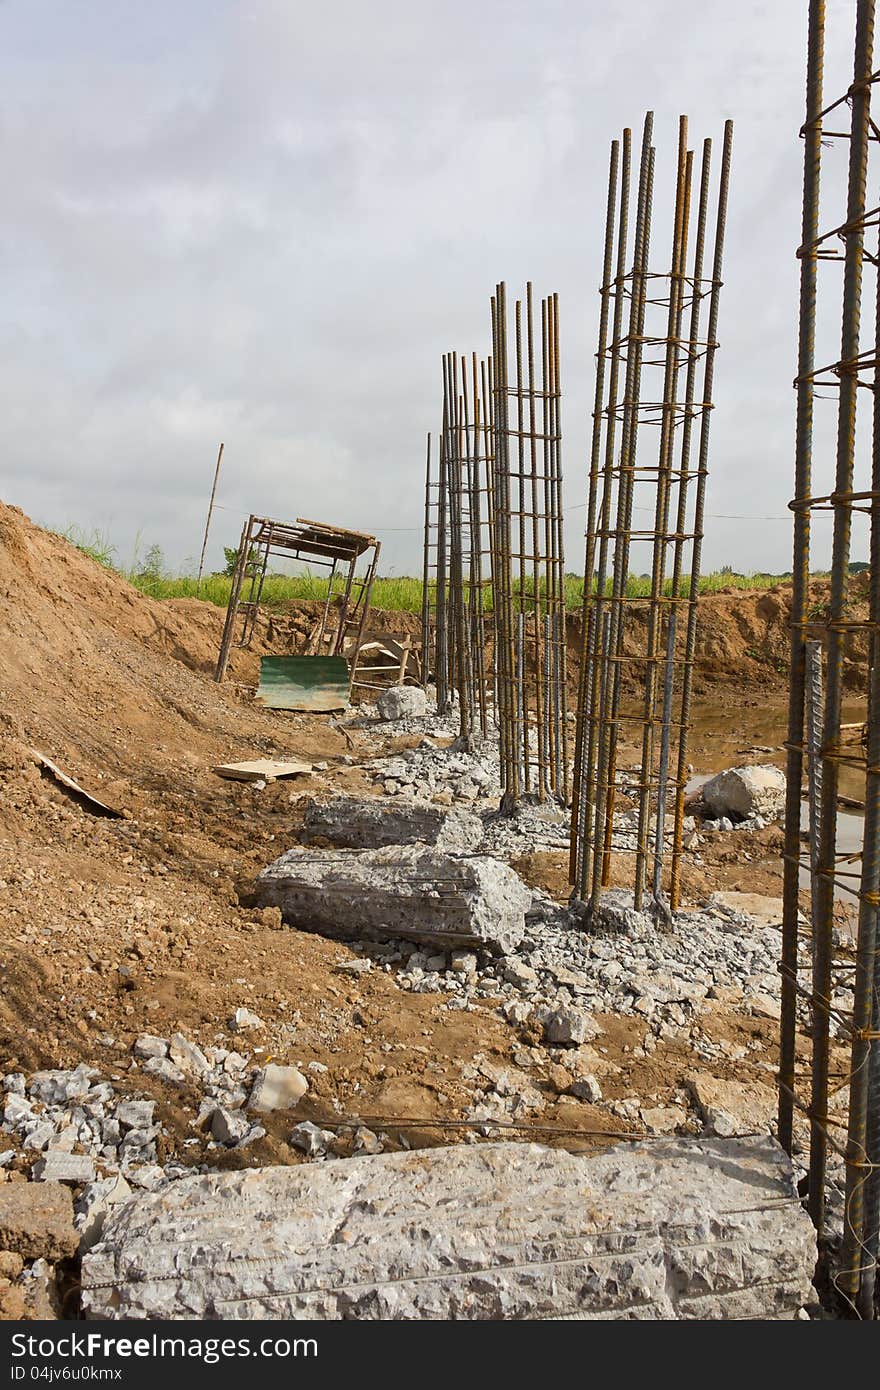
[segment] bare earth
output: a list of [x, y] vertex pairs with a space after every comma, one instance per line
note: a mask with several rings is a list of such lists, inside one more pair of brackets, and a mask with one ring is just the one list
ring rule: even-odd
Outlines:
[[[355, 731], [348, 740], [329, 717], [270, 713], [254, 708], [248, 697], [259, 651], [303, 642], [312, 624], [308, 606], [262, 625], [254, 653], [234, 655], [230, 682], [219, 687], [210, 679], [224, 615], [197, 601], [152, 602], [58, 538], [36, 528], [18, 510], [0, 505], [0, 950], [0, 1072], [93, 1063], [123, 1093], [154, 1096], [166, 1131], [159, 1156], [204, 1163], [206, 1137], [191, 1125], [201, 1097], [131, 1069], [133, 1040], [140, 1034], [182, 1033], [201, 1044], [244, 1048], [262, 1060], [326, 1066], [308, 1071], [310, 1090], [295, 1116], [334, 1124], [355, 1115], [389, 1136], [387, 1147], [455, 1142], [464, 1132], [440, 1124], [460, 1119], [481, 1092], [471, 1064], [522, 1066], [548, 1100], [536, 1124], [578, 1132], [540, 1137], [575, 1148], [630, 1127], [608, 1111], [605, 1103], [634, 1095], [642, 1105], [677, 1104], [686, 1078], [697, 1071], [772, 1087], [777, 1025], [721, 1002], [698, 1018], [695, 1036], [661, 1040], [651, 1056], [632, 1057], [647, 1028], [638, 1017], [602, 1017], [602, 1105], [560, 1095], [570, 1082], [558, 1060], [500, 1017], [488, 999], [471, 1012], [445, 1010], [445, 995], [405, 993], [381, 970], [358, 977], [334, 973], [350, 949], [308, 933], [278, 928], [277, 913], [245, 907], [254, 875], [294, 841], [303, 799], [344, 790], [373, 795], [376, 787], [359, 763], [378, 751]], [[741, 750], [773, 747], [758, 760], [782, 762], [786, 594], [780, 591], [714, 596], [705, 603], [697, 676], [698, 696], [691, 759], [698, 772], [742, 762]], [[709, 835], [684, 870], [684, 895], [697, 899], [720, 887], [780, 895], [781, 831], [773, 826], [761, 833]], [[326, 763], [326, 769], [260, 790], [213, 775], [214, 763], [272, 755]], [[268, 1116], [266, 1137], [246, 1149], [210, 1152], [212, 1164], [235, 1167], [303, 1161], [288, 1142], [290, 1115]], [[45, 754], [124, 818], [96, 818], [41, 771], [32, 750]], [[563, 851], [525, 856], [515, 867], [563, 901], [569, 894]], [[737, 1060], [706, 1062], [693, 1051], [697, 1033], [727, 1044]], [[230, 1018], [241, 1005], [258, 1015], [265, 1027], [243, 1037], [230, 1033]], [[29, 1172], [32, 1155], [20, 1151], [5, 1176]], [[17, 1145], [0, 1132], [0, 1149]]]

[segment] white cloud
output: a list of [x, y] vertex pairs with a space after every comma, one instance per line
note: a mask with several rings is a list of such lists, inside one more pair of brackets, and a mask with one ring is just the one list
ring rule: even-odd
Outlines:
[[[791, 486], [795, 346], [806, 8], [797, 0], [731, 5], [725, 0], [573, 4], [404, 0], [373, 7], [354, 0], [309, 7], [278, 0], [120, 6], [113, 0], [20, 0], [1, 7], [5, 212], [0, 234], [0, 398], [5, 426], [0, 491], [46, 523], [110, 526], [123, 552], [139, 533], [178, 561], [197, 549], [217, 444], [227, 442], [212, 555], [237, 538], [242, 511], [313, 515], [387, 533], [383, 556], [400, 571], [419, 567], [424, 433], [437, 422], [441, 351], [487, 349], [489, 296], [498, 278], [561, 294], [569, 563], [578, 567], [608, 147], [625, 122], [639, 131], [646, 106], [655, 108], [659, 167], [668, 177], [679, 109], [690, 113], [692, 138], [719, 137], [728, 114], [737, 124], [708, 511], [784, 515]], [[706, 564], [785, 569], [790, 551], [789, 521], [753, 525], [712, 520]], [[828, 62], [844, 75], [849, 39], [833, 39]]]

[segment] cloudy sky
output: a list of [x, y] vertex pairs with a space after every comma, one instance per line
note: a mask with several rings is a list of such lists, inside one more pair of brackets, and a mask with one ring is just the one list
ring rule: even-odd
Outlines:
[[[736, 121], [704, 567], [789, 568], [797, 287], [807, 0], [542, 0], [541, 5], [513, 0], [327, 0], [318, 6], [290, 0], [0, 0], [4, 213], [0, 230], [0, 386], [3, 430], [0, 495], [46, 525], [106, 530], [123, 560], [157, 542], [173, 566], [196, 564], [218, 442], [227, 445], [208, 567], [237, 539], [243, 514], [304, 515], [373, 530], [384, 539], [385, 571], [413, 572], [420, 560], [424, 432], [437, 426], [441, 352], [488, 350], [488, 298], [497, 280], [561, 295], [568, 567], [581, 567], [585, 472], [608, 149], [612, 138], [654, 108], [659, 167], [669, 177], [679, 111], [688, 113], [693, 138], [720, 137], [726, 116]], [[852, 4], [829, 3], [829, 91], [846, 86]], [[837, 357], [833, 308], [828, 358]]]

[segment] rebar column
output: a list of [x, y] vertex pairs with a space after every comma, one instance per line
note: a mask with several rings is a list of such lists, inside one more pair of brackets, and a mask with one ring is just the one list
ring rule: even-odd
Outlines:
[[[638, 906], [647, 887], [654, 907], [666, 921], [677, 906], [690, 693], [713, 376], [732, 128], [727, 122], [718, 185], [710, 279], [704, 273], [711, 192], [711, 141], [703, 142], [697, 193], [693, 199], [694, 163], [684, 116], [679, 123], [669, 270], [650, 271], [655, 163], [652, 114], [647, 114], [643, 130], [632, 242], [630, 247], [630, 131], [612, 145], [588, 498], [582, 621], [583, 642], [576, 731], [570, 872], [575, 894], [595, 908], [611, 873], [619, 737], [631, 727], [641, 751], [633, 891]], [[650, 581], [647, 595], [634, 584], [629, 565], [634, 546], [651, 548]], [[645, 643], [634, 644], [628, 615], [634, 602], [644, 609]], [[675, 811], [670, 854], [665, 825], [667, 798], [671, 794]], [[696, 467], [691, 445], [695, 425], [701, 430]], [[703, 300], [709, 301], [709, 325], [702, 329]], [[647, 511], [653, 522], [640, 529], [636, 517]], [[615, 204], [619, 168], [620, 204]]]
[[569, 794], [565, 689], [566, 669], [558, 299], [552, 295], [541, 301], [539, 343], [531, 283], [526, 288], [524, 316], [522, 300], [515, 301], [512, 373], [509, 357], [506, 287], [499, 283], [491, 304], [494, 379], [493, 408], [494, 447], [491, 524], [495, 626], [495, 662], [503, 809], [512, 811], [523, 795], [567, 803]]
[[[876, 183], [876, 170], [869, 169], [879, 132], [871, 117], [875, 0], [856, 0], [853, 80], [845, 95], [823, 107], [824, 3], [813, 0], [809, 8], [803, 216], [795, 455], [794, 545], [790, 696], [788, 730], [779, 1087], [779, 1138], [790, 1152], [801, 1139], [795, 1128], [796, 1112], [809, 1122], [808, 1204], [844, 1310], [865, 1319], [874, 1318], [880, 1201], [880, 945], [877, 920], [880, 901], [880, 674], [877, 667], [880, 612], [880, 283], [874, 282], [873, 344], [861, 344], [861, 306], [866, 272], [878, 275], [877, 208], [868, 206], [866, 188]], [[839, 359], [817, 369], [815, 344], [820, 261], [842, 262], [843, 278]], [[819, 641], [825, 651], [825, 689], [811, 695], [810, 744], [815, 745], [815, 704], [823, 702], [818, 768], [810, 757], [810, 845], [806, 855], [801, 850], [801, 809], [805, 759], [808, 647], [814, 672]], [[825, 153], [841, 140], [849, 146], [846, 217], [824, 233], [819, 230], [819, 193]], [[824, 496], [814, 476], [813, 439], [815, 400], [837, 390], [837, 438], [832, 489]], [[864, 777], [864, 827], [860, 854], [837, 842], [841, 773], [846, 768]], [[833, 524], [829, 599], [811, 610], [811, 520], [813, 511], [831, 512]], [[867, 650], [869, 671], [863, 739], [848, 743], [841, 717], [853, 658]], [[867, 593], [849, 573], [854, 519], [870, 530]], [[849, 1077], [845, 1148], [836, 1135], [841, 1116], [829, 1113], [829, 1087], [844, 1067]], [[837, 1178], [831, 1159], [842, 1152], [847, 1176], [842, 1231], [830, 1213], [826, 1194]], [[835, 932], [836, 913], [846, 913], [848, 895], [858, 903], [854, 964], [842, 943], [847, 935]], [[856, 425], [859, 398], [873, 408], [870, 469], [859, 468], [863, 435]], [[803, 904], [810, 916], [809, 951], [798, 957], [802, 881], [811, 885]], [[808, 1027], [810, 1049], [807, 1063], [798, 1066], [797, 1031], [801, 1017]], [[848, 1068], [842, 1059], [842, 1040], [849, 1040]]]

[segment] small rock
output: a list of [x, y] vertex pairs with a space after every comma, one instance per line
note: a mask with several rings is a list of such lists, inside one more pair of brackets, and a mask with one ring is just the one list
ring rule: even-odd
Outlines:
[[354, 1149], [356, 1153], [379, 1154], [383, 1151], [383, 1144], [377, 1135], [372, 1130], [360, 1125], [355, 1131], [354, 1140]]
[[572, 1009], [561, 1009], [550, 1012], [544, 1019], [544, 1038], [547, 1043], [555, 1045], [575, 1045], [583, 1043], [597, 1036], [599, 1030], [590, 1015], [580, 1010]]
[[169, 1041], [169, 1055], [171, 1062], [185, 1072], [194, 1073], [204, 1077], [211, 1073], [212, 1068], [206, 1056], [198, 1046], [180, 1033], [174, 1033]]
[[143, 1067], [144, 1072], [157, 1076], [161, 1079], [175, 1085], [182, 1085], [186, 1079], [185, 1073], [167, 1058], [163, 1057], [155, 1057], [148, 1060]]
[[232, 1032], [242, 1032], [251, 1029], [259, 1029], [265, 1026], [262, 1019], [245, 1007], [238, 1007], [235, 1012], [229, 1024]]
[[336, 973], [341, 973], [355, 975], [360, 975], [369, 972], [372, 968], [372, 961], [367, 957], [358, 957], [351, 960], [338, 963], [335, 968]]
[[517, 987], [521, 987], [536, 984], [538, 979], [537, 973], [530, 966], [514, 957], [506, 961], [503, 967], [502, 973], [505, 980]]
[[94, 1246], [100, 1238], [107, 1216], [112, 1208], [128, 1198], [132, 1190], [129, 1184], [120, 1173], [88, 1184], [76, 1203], [76, 1227], [80, 1234], [79, 1254], [83, 1254]]
[[642, 1121], [650, 1132], [665, 1135], [675, 1133], [678, 1128], [686, 1123], [688, 1117], [686, 1112], [682, 1107], [674, 1106], [642, 1108], [640, 1115]]
[[478, 968], [478, 957], [472, 952], [461, 950], [453, 950], [451, 957], [451, 970], [466, 975], [475, 975]]
[[602, 1100], [602, 1091], [595, 1077], [591, 1075], [586, 1075], [575, 1080], [570, 1087], [570, 1093], [576, 1097], [595, 1105]]
[[76, 1186], [92, 1182], [96, 1176], [95, 1162], [89, 1155], [77, 1155], [59, 1150], [47, 1150], [44, 1156], [35, 1162], [32, 1171], [35, 1181], [57, 1182]]
[[427, 697], [423, 688], [412, 686], [394, 686], [383, 692], [376, 701], [376, 710], [379, 718], [386, 722], [407, 718], [419, 718], [427, 714]]
[[[573, 1078], [571, 1073], [563, 1066], [557, 1063], [552, 1063], [547, 1070], [547, 1076], [551, 1086], [560, 1094], [564, 1094], [572, 1084]], [[517, 1054], [513, 1060], [517, 1061]]]
[[248, 1117], [240, 1111], [231, 1110], [219, 1105], [214, 1111], [211, 1118], [211, 1133], [213, 1138], [220, 1143], [230, 1145], [239, 1143], [248, 1133], [251, 1127]]
[[138, 1130], [150, 1127], [153, 1123], [153, 1114], [156, 1102], [148, 1100], [129, 1100], [122, 1102], [117, 1106], [114, 1117], [117, 1122], [122, 1128]]
[[146, 1034], [137, 1038], [134, 1044], [133, 1051], [135, 1056], [142, 1059], [163, 1058], [168, 1056], [168, 1042], [158, 1036]]
[[780, 769], [770, 765], [751, 765], [722, 771], [702, 786], [702, 799], [713, 815], [720, 819], [734, 817], [740, 821], [756, 814], [766, 819], [774, 819], [784, 811], [786, 784], [786, 776]]
[[305, 1121], [294, 1127], [290, 1136], [290, 1142], [295, 1148], [304, 1153], [309, 1157], [315, 1157], [321, 1154], [325, 1153], [334, 1136], [333, 1132], [322, 1129], [310, 1121]]
[[759, 993], [754, 995], [748, 996], [746, 1001], [749, 1007], [752, 1016], [775, 1021], [779, 1021], [781, 1014], [781, 1000], [768, 995]]
[[308, 1081], [295, 1067], [269, 1064], [257, 1073], [248, 1104], [249, 1109], [261, 1113], [292, 1108], [301, 1100], [308, 1090]]

